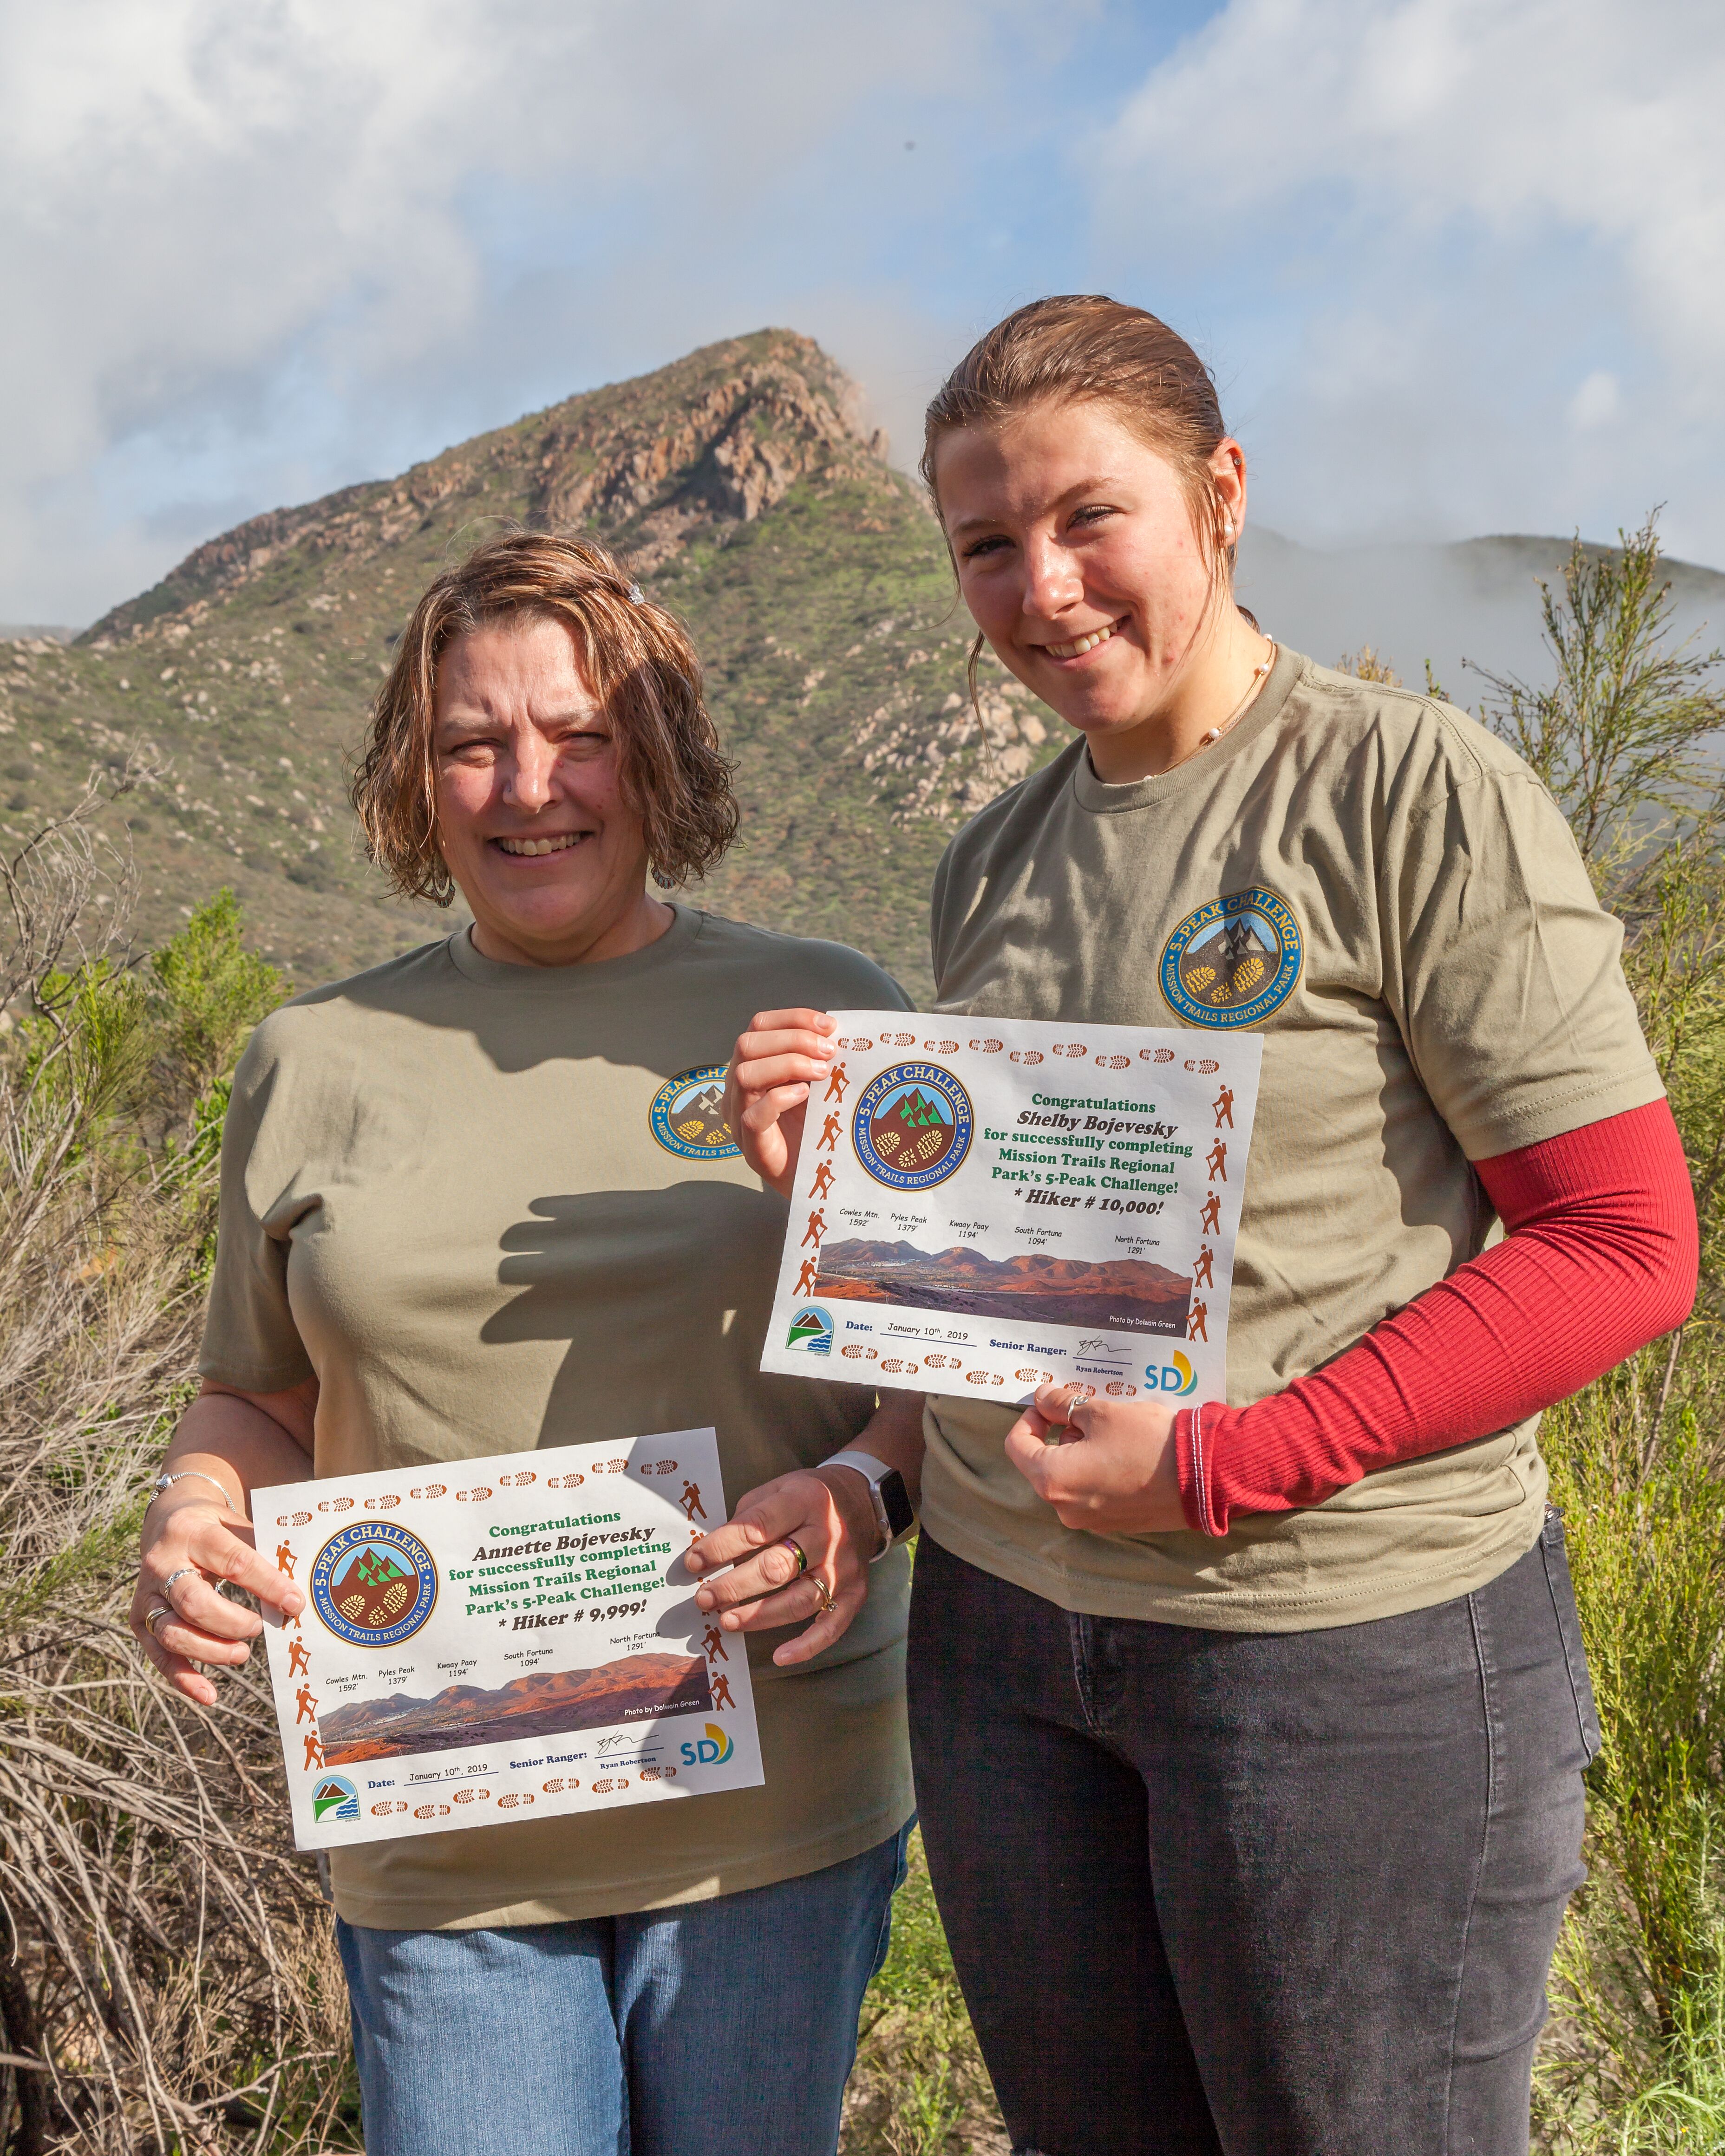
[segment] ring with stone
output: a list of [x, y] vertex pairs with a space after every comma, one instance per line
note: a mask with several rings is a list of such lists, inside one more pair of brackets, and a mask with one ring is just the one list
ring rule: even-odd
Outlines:
[[819, 1612], [823, 1614], [830, 1613], [834, 1607], [834, 1597], [823, 1576], [818, 1572], [811, 1575], [819, 1599]]

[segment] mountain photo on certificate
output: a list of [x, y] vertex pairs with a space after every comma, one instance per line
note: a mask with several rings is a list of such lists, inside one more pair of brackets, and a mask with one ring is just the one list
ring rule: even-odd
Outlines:
[[331, 1768], [385, 1758], [502, 1742], [525, 1742], [567, 1732], [713, 1708], [706, 1661], [700, 1656], [644, 1654], [630, 1656], [591, 1670], [547, 1671], [524, 1676], [495, 1691], [456, 1684], [426, 1698], [398, 1694], [377, 1701], [352, 1702], [324, 1713], [319, 1719], [325, 1761]]
[[850, 1240], [824, 1246], [813, 1291], [816, 1298], [886, 1303], [1020, 1322], [1181, 1335], [1187, 1327], [1190, 1280], [1150, 1260], [1133, 1259], [1090, 1263], [1033, 1252], [997, 1261], [963, 1244], [932, 1253], [906, 1241]]

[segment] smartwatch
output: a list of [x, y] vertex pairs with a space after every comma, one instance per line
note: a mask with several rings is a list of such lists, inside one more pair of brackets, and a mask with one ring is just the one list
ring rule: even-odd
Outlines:
[[843, 1450], [819, 1464], [824, 1467], [837, 1466], [850, 1468], [861, 1475], [867, 1483], [880, 1541], [870, 1563], [883, 1558], [915, 1525], [916, 1517], [901, 1472], [862, 1450]]

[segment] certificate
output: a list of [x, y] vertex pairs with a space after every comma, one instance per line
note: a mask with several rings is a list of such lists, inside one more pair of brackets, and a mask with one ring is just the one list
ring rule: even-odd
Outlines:
[[698, 1611], [682, 1553], [727, 1517], [714, 1430], [708, 1429], [326, 1479], [253, 1491], [258, 1548], [302, 1588], [307, 1604], [296, 1620], [266, 1613], [266, 1646], [299, 1848], [321, 1848], [708, 1794], [763, 1782], [745, 1649]]
[[1109, 1396], [1224, 1399], [1229, 1296], [1262, 1050], [1260, 1035], [851, 1010], [838, 1014], [837, 1053], [829, 1077], [812, 1085], [763, 1370], [1022, 1402], [1042, 1383], [1077, 1381]]

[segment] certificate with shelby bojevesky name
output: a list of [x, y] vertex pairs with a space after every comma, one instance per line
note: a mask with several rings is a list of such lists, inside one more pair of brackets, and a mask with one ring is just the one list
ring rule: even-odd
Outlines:
[[1261, 1063], [1261, 1035], [1224, 1033], [855, 1010], [840, 1012], [830, 1074], [811, 1086], [778, 1290], [762, 1368], [773, 1372], [1022, 1403], [1043, 1383], [1074, 1381], [1113, 1397], [1224, 1399], [1228, 1315], [1235, 1247]]
[[258, 1547], [304, 1590], [307, 1604], [294, 1620], [266, 1611], [266, 1648], [299, 1848], [324, 1848], [757, 1786], [764, 1780], [745, 1648], [699, 1612], [682, 1558], [692, 1542], [727, 1517], [714, 1430], [705, 1429], [307, 1481], [252, 1492]]

